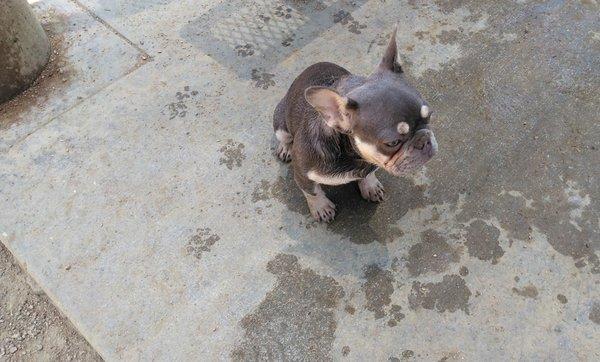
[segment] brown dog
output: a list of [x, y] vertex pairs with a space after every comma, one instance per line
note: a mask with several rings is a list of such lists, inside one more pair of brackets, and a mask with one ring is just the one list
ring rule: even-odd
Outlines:
[[280, 101], [275, 110], [273, 123], [276, 137], [279, 142], [276, 155], [284, 162], [292, 161], [295, 181], [306, 197], [311, 214], [319, 221], [330, 222], [335, 216], [335, 205], [327, 198], [320, 185], [339, 185], [357, 181], [362, 197], [373, 202], [383, 201], [384, 188], [374, 174], [379, 167], [398, 177], [421, 166], [433, 157], [437, 150], [437, 144], [433, 133], [428, 126], [431, 113], [427, 104], [416, 89], [408, 83], [397, 60], [397, 49], [394, 31], [382, 61], [369, 77], [356, 76], [340, 66], [326, 62], [314, 64], [302, 72], [293, 82], [284, 98]]

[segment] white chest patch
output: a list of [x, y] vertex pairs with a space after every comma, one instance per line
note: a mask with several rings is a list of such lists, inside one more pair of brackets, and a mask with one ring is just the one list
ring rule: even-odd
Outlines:
[[322, 175], [315, 171], [312, 170], [307, 173], [308, 178], [313, 181], [319, 184], [336, 186], [334, 185], [341, 185], [346, 184], [350, 182], [358, 180], [359, 178], [354, 176], [350, 173], [345, 173], [333, 175]]
[[383, 165], [387, 161], [387, 157], [379, 153], [376, 146], [372, 144], [362, 141], [358, 136], [354, 136], [355, 144], [363, 158], [364, 158], [368, 161], [377, 165]]

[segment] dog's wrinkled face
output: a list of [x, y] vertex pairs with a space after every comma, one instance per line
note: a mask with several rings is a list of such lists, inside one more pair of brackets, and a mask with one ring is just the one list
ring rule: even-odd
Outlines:
[[366, 83], [348, 94], [348, 98], [355, 100], [359, 106], [353, 112], [348, 112], [350, 117], [354, 118], [351, 136], [358, 151], [364, 159], [383, 168], [390, 173], [397, 176], [405, 174], [421, 166], [434, 156], [437, 150], [437, 145], [433, 132], [427, 128], [431, 113], [427, 104], [422, 100], [420, 96], [404, 79], [401, 73], [396, 73], [392, 71], [380, 71], [368, 78]]
[[431, 114], [428, 104], [423, 100], [417, 90], [408, 83], [397, 60], [397, 51], [394, 31], [384, 57], [375, 71], [362, 84], [343, 96], [330, 89], [322, 87], [312, 87], [307, 89], [305, 94], [308, 102], [319, 111], [328, 125], [351, 136], [358, 151], [364, 159], [384, 169], [393, 175], [400, 176], [421, 166], [432, 158], [437, 151], [437, 143], [434, 135], [428, 126]]

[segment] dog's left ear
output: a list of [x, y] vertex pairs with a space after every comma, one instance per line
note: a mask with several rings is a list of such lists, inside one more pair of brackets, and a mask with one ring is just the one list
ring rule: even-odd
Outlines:
[[328, 126], [342, 133], [351, 133], [353, 126], [352, 112], [359, 107], [356, 101], [340, 95], [334, 90], [326, 87], [313, 86], [306, 89], [305, 94], [305, 98], [309, 104], [319, 112]]
[[403, 71], [399, 63], [398, 64], [397, 46], [396, 42], [397, 24], [395, 26], [383, 57], [377, 69], [383, 69], [391, 71], [398, 73], [402, 73]]

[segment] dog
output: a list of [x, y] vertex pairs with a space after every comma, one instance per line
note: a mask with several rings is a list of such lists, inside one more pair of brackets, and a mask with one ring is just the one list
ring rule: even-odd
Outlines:
[[367, 77], [354, 75], [342, 67], [328, 62], [322, 62], [309, 66], [294, 80], [286, 94], [275, 108], [273, 119], [275, 137], [279, 141], [275, 152], [281, 161], [292, 163], [295, 181], [305, 196], [312, 216], [319, 222], [329, 222], [334, 219], [336, 211], [334, 203], [328, 199], [320, 185], [340, 185], [357, 181], [361, 196], [365, 199], [374, 202], [383, 201], [384, 189], [374, 173], [379, 167], [395, 176], [402, 176], [426, 163], [436, 154], [438, 146], [434, 134], [428, 127], [432, 111], [420, 94], [406, 79], [398, 60], [396, 37], [397, 29], [394, 29], [382, 59], [372, 74]]

